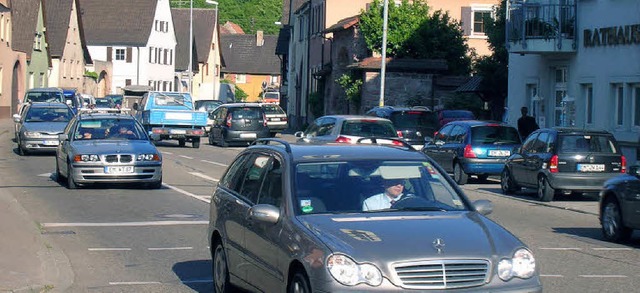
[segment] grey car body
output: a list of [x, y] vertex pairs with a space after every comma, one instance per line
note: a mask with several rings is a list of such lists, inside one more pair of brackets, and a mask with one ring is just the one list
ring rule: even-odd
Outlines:
[[603, 235], [606, 240], [614, 242], [623, 242], [629, 240], [634, 229], [640, 229], [640, 202], [637, 195], [640, 194], [640, 165], [634, 165], [629, 167], [628, 173], [616, 176], [610, 179], [605, 182], [599, 196], [599, 216]]
[[19, 154], [24, 155], [34, 152], [54, 152], [58, 145], [58, 135], [62, 133], [65, 128], [74, 115], [70, 107], [63, 103], [28, 103], [25, 107], [23, 116], [17, 115], [13, 117], [16, 124], [16, 132], [15, 136]]
[[[59, 136], [60, 143], [56, 151], [56, 179], [62, 183], [65, 178], [68, 189], [73, 189], [85, 184], [98, 183], [136, 183], [145, 184], [151, 188], [160, 188], [162, 183], [162, 156], [139, 123], [130, 114], [110, 113], [87, 113], [83, 112], [70, 121], [63, 134]], [[117, 133], [122, 126], [126, 127], [131, 132]]]
[[311, 123], [304, 132], [297, 132], [294, 134], [298, 139], [299, 142], [317, 143], [326, 143], [335, 142], [356, 144], [359, 139], [367, 137], [386, 138], [388, 140], [380, 140], [386, 143], [393, 143], [398, 137], [398, 132], [389, 119], [371, 116], [351, 115], [327, 115], [318, 118]]
[[[326, 144], [292, 144], [276, 139], [261, 139], [240, 153], [229, 167], [214, 190], [210, 208], [209, 238], [213, 263], [213, 276], [216, 292], [232, 292], [230, 287], [237, 286], [253, 291], [272, 292], [345, 292], [350, 291], [401, 292], [415, 290], [457, 290], [467, 292], [540, 292], [542, 288], [533, 256], [522, 242], [509, 232], [483, 215], [492, 212], [491, 204], [486, 199], [471, 203], [446, 173], [429, 158], [406, 144], [402, 147], [376, 145]], [[384, 190], [379, 183], [386, 178], [404, 180], [406, 194], [389, 209], [363, 211], [363, 199]], [[529, 255], [528, 275], [513, 276], [503, 269], [516, 256]], [[344, 280], [341, 268], [351, 262], [359, 269], [356, 280]], [[504, 279], [496, 275], [502, 271]]]

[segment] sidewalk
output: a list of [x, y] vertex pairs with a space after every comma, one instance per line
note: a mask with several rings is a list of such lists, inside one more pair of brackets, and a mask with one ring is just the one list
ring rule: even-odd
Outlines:
[[11, 170], [10, 166], [20, 159], [13, 150], [16, 145], [12, 140], [14, 136], [13, 123], [12, 119], [0, 119], [0, 236], [0, 277], [0, 292], [65, 292], [73, 281], [73, 273], [68, 258], [54, 243], [42, 236], [37, 224], [15, 198], [20, 194], [19, 188], [8, 187], [6, 178]]

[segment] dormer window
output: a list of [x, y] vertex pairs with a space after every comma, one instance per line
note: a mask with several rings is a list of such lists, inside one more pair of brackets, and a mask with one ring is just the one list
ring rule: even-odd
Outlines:
[[35, 33], [34, 50], [39, 51], [41, 51], [43, 46], [43, 40], [42, 42], [43, 34], [44, 33], [38, 32]]

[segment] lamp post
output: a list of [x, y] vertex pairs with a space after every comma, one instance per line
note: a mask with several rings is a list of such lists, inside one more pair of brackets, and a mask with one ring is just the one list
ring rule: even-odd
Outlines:
[[190, 11], [189, 32], [189, 54], [188, 75], [188, 91], [191, 95], [192, 89], [192, 76], [193, 50], [193, 0], [190, 0]]
[[[213, 33], [214, 31], [214, 36], [217, 35], [217, 26], [219, 17], [218, 14], [218, 3], [217, 1], [209, 0], [205, 0], [206, 3], [209, 4], [215, 5], [215, 19]], [[214, 66], [215, 76], [213, 77], [212, 84], [213, 93], [212, 99], [217, 100], [218, 99], [216, 93], [216, 83], [219, 76], [218, 67], [217, 69], [217, 64], [214, 64]], [[218, 51], [214, 49], [215, 53], [218, 53]], [[220, 45], [218, 43], [218, 49]], [[218, 60], [216, 59], [214, 58], [214, 60]], [[214, 42], [216, 41], [215, 39]]]
[[384, 0], [383, 15], [383, 27], [382, 46], [382, 50], [381, 54], [382, 54], [380, 79], [380, 90], [379, 105], [380, 107], [384, 106], [385, 86], [386, 64], [386, 59], [387, 39], [388, 17], [388, 0]]

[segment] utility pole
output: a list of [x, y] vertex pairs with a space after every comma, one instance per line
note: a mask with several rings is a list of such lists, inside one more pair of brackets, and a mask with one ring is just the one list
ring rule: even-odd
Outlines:
[[190, 0], [190, 11], [189, 32], [189, 54], [188, 75], [188, 91], [192, 96], [192, 73], [193, 67], [192, 69], [193, 59], [193, 0]]
[[385, 88], [386, 63], [387, 38], [388, 20], [388, 0], [384, 0], [383, 15], [383, 28], [382, 53], [381, 51], [382, 58], [381, 62], [380, 85], [380, 89], [379, 106], [382, 107], [384, 106]]

